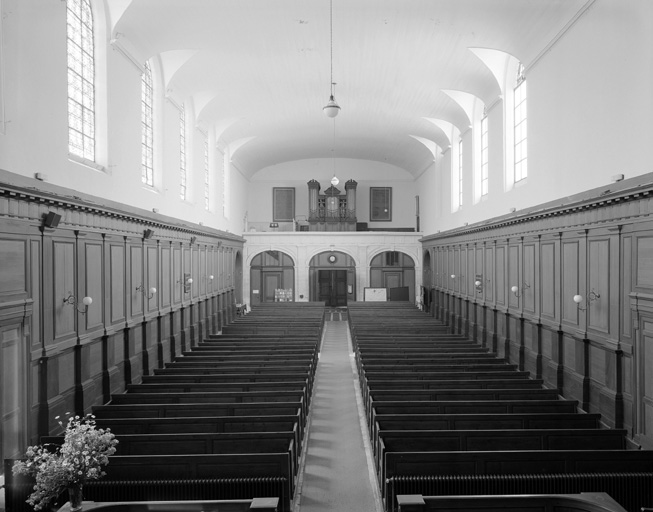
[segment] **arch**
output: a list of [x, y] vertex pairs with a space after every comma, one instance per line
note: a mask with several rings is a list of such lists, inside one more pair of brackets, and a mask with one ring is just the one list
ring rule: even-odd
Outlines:
[[275, 250], [268, 250], [256, 254], [250, 261], [250, 304], [255, 305], [263, 302], [294, 301], [295, 282], [295, 264], [291, 256], [281, 251]]
[[415, 285], [416, 281], [415, 277], [415, 263], [412, 257], [405, 253], [398, 251], [384, 251], [379, 253], [370, 260], [370, 287], [375, 288], [387, 288], [389, 300], [407, 300], [413, 303], [415, 302]]
[[356, 294], [356, 264], [353, 257], [341, 251], [330, 250], [317, 253], [309, 261], [309, 297], [311, 301], [323, 302], [330, 307], [345, 307], [349, 301], [355, 300]]

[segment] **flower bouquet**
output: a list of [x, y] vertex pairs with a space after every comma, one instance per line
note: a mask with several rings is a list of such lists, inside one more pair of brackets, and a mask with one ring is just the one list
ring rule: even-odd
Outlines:
[[[68, 490], [72, 510], [81, 510], [82, 488], [85, 481], [98, 479], [106, 474], [100, 468], [108, 464], [110, 456], [115, 453], [118, 442], [110, 429], [97, 429], [93, 415], [81, 416], [70, 416], [64, 431], [64, 443], [60, 446], [48, 444], [28, 447], [26, 453], [26, 460], [16, 461], [12, 469], [14, 475], [26, 475], [35, 478], [34, 491], [27, 501], [36, 510], [43, 510], [64, 491]], [[59, 419], [59, 424], [64, 427], [63, 422]]]

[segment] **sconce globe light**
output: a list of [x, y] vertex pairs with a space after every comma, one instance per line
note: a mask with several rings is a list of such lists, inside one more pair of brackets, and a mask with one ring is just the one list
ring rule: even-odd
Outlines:
[[575, 303], [580, 304], [584, 300], [582, 295], [578, 294], [576, 295], [574, 295], [573, 299]]

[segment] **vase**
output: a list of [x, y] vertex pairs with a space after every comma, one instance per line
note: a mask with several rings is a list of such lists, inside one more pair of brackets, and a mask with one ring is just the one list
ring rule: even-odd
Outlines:
[[68, 487], [68, 492], [70, 507], [71, 512], [78, 512], [82, 510], [82, 503], [83, 499], [82, 488], [82, 484], [74, 484]]

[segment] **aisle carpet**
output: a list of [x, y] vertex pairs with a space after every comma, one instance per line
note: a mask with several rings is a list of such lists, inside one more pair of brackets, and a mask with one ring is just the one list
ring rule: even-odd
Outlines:
[[339, 312], [328, 314], [320, 359], [317, 369], [303, 470], [300, 474], [299, 489], [295, 502], [294, 512], [383, 512], [378, 490], [371, 469], [369, 436], [363, 436], [360, 410], [360, 394], [348, 331], [348, 325]]

